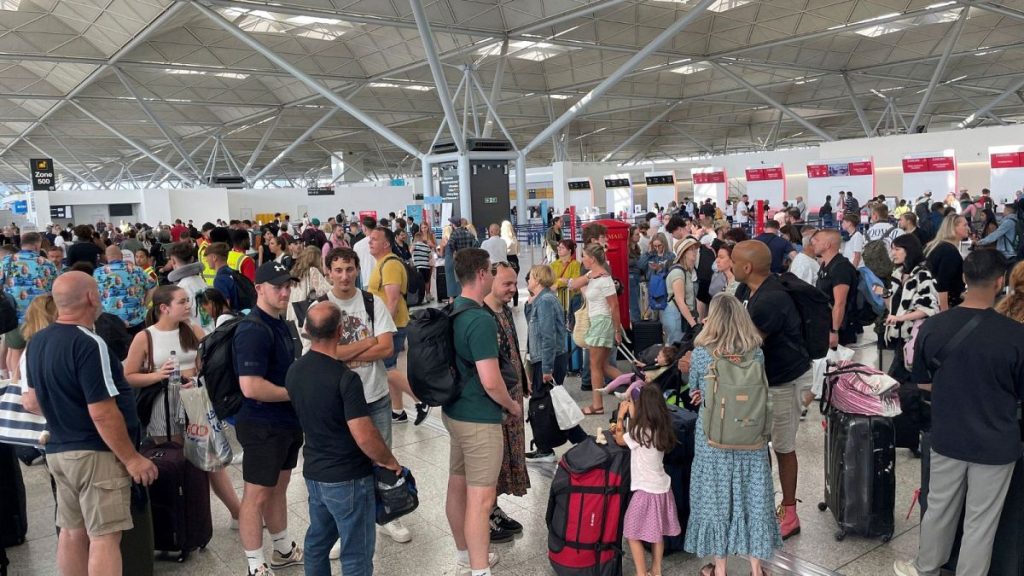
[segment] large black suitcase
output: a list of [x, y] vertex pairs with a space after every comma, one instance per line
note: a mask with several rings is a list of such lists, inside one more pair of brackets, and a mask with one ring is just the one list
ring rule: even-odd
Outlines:
[[638, 355], [644, 350], [654, 345], [663, 343], [663, 335], [661, 322], [657, 320], [639, 320], [632, 323], [633, 352]]
[[120, 545], [123, 568], [123, 574], [134, 576], [152, 576], [154, 572], [154, 543], [153, 524], [148, 491], [144, 486], [135, 483], [132, 487], [131, 509], [133, 524], [133, 528], [122, 533]]
[[[1017, 461], [1006, 496], [993, 544], [990, 566], [988, 576], [1024, 576], [1024, 456]], [[927, 501], [930, 477], [930, 432], [925, 432], [921, 439], [921, 486], [919, 496], [920, 510], [922, 521], [928, 506]], [[948, 561], [943, 568], [952, 572], [956, 571], [963, 534], [964, 515], [962, 511]]]
[[445, 270], [445, 267], [435, 267], [433, 276], [436, 278], [435, 289], [436, 287], [435, 296], [437, 302], [444, 302], [448, 297], [448, 293]]
[[674, 406], [668, 406], [672, 422], [679, 444], [664, 457], [664, 466], [671, 480], [671, 487], [682, 532], [677, 536], [664, 538], [665, 550], [666, 555], [684, 550], [685, 537], [690, 511], [691, 470], [695, 454], [694, 439], [697, 414], [688, 410]]
[[[154, 549], [163, 552], [178, 552], [177, 562], [184, 562], [195, 549], [204, 549], [212, 537], [212, 523], [209, 480], [207, 472], [200, 470], [186, 460], [182, 446], [173, 441], [142, 450], [142, 454], [154, 462], [158, 470], [158, 478], [149, 488], [150, 501], [154, 531]], [[166, 423], [171, 421], [166, 393], [164, 405]]]
[[14, 446], [0, 443], [0, 547], [6, 548], [24, 543], [27, 532], [27, 511], [26, 495], [24, 483], [19, 461]]
[[895, 482], [895, 436], [892, 418], [847, 414], [831, 408], [828, 413], [825, 441], [825, 497], [818, 510], [830, 509], [838, 525], [835, 540], [842, 540], [849, 533], [870, 537], [880, 537], [884, 543], [891, 539], [894, 529]]

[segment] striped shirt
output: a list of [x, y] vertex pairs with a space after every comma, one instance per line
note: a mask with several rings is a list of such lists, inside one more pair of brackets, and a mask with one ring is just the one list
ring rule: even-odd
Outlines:
[[423, 241], [416, 241], [413, 245], [412, 259], [415, 268], [430, 268], [431, 247]]

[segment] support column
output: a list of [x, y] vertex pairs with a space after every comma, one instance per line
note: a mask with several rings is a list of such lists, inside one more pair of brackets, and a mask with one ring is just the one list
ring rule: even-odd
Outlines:
[[458, 157], [459, 196], [460, 217], [466, 219], [476, 227], [477, 223], [473, 222], [472, 213], [471, 188], [471, 169], [469, 155], [463, 150]]
[[516, 161], [516, 195], [517, 219], [519, 224], [524, 224], [527, 219], [528, 210], [527, 203], [526, 166], [525, 153], [520, 152]]

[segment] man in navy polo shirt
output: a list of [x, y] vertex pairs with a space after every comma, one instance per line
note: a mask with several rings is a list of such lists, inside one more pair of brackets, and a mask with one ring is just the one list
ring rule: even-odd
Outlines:
[[788, 240], [780, 236], [780, 228], [779, 223], [770, 218], [765, 225], [765, 232], [753, 238], [767, 245], [771, 254], [771, 261], [770, 272], [776, 274], [781, 273], [785, 271], [785, 260], [791, 260], [796, 256], [797, 250]]
[[[302, 550], [288, 537], [286, 492], [303, 440], [303, 433], [285, 387], [287, 372], [295, 357], [296, 348], [288, 325], [283, 319], [295, 279], [284, 265], [277, 262], [268, 262], [258, 269], [255, 276], [257, 304], [248, 317], [236, 330], [233, 342], [236, 369], [244, 399], [236, 418], [237, 437], [247, 455], [243, 463], [244, 492], [239, 515], [240, 536], [245, 552], [250, 576], [273, 576], [272, 569], [303, 564]], [[274, 551], [268, 567], [263, 552], [262, 529], [264, 524], [272, 537]]]

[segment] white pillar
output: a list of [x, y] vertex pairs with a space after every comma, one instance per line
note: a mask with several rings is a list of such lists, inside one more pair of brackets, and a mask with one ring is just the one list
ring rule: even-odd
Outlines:
[[459, 191], [459, 195], [460, 217], [466, 219], [470, 222], [476, 225], [472, 218], [471, 183], [471, 170], [470, 161], [468, 155], [464, 152], [459, 154], [458, 159]]

